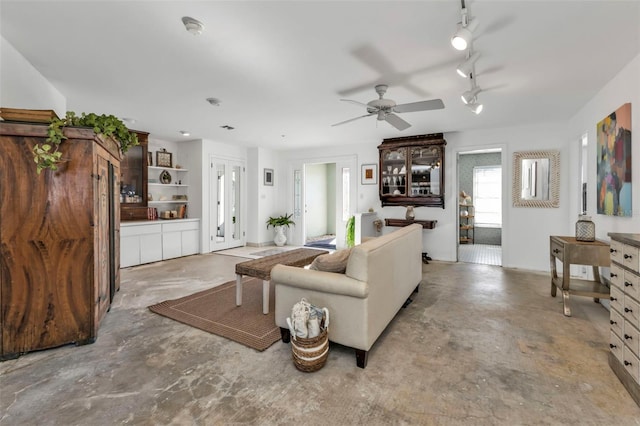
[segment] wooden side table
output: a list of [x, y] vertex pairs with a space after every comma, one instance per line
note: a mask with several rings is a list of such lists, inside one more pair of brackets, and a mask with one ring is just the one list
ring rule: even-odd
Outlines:
[[[571, 311], [569, 305], [569, 298], [570, 294], [581, 296], [593, 297], [596, 303], [601, 298], [606, 299], [610, 298], [609, 288], [601, 283], [598, 267], [610, 265], [610, 247], [608, 243], [597, 240], [593, 242], [578, 241], [575, 237], [561, 236], [550, 236], [551, 287], [551, 296], [555, 298], [557, 289], [562, 290], [564, 312], [564, 316], [571, 316]], [[571, 264], [584, 265], [590, 265], [593, 269], [594, 281], [570, 278], [570, 268]], [[562, 276], [558, 277], [556, 266], [556, 259], [562, 262], [563, 268]]]

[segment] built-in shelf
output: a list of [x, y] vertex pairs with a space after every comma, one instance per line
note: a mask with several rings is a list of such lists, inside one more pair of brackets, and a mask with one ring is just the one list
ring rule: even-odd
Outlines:
[[153, 183], [148, 183], [149, 186], [153, 186], [168, 187], [188, 187], [188, 185], [180, 184], [171, 184]]

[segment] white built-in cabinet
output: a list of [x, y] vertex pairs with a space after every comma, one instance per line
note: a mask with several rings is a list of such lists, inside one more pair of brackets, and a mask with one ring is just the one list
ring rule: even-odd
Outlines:
[[120, 263], [122, 268], [132, 266], [180, 257], [199, 253], [200, 229], [200, 219], [177, 219], [171, 220], [121, 222]]

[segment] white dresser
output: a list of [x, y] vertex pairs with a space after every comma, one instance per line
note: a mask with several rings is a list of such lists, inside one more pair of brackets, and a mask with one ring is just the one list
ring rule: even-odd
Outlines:
[[610, 248], [611, 258], [610, 276], [612, 285], [610, 291], [610, 322], [611, 326], [609, 364], [637, 404], [640, 405], [640, 234], [608, 233], [611, 240]]

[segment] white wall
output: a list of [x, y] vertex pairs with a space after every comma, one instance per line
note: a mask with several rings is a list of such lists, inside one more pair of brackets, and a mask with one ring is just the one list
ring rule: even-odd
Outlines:
[[[595, 223], [597, 238], [608, 240], [607, 232], [632, 233], [640, 233], [640, 142], [640, 84], [640, 53], [626, 66], [581, 109], [570, 120], [568, 126], [568, 136], [570, 140], [570, 190], [571, 213], [567, 219], [569, 225], [573, 226], [579, 212], [579, 173], [578, 164], [579, 158], [578, 141], [581, 136], [586, 133], [588, 138], [587, 211]], [[597, 123], [624, 104], [632, 102], [631, 120], [632, 130], [632, 217], [616, 217], [597, 214], [596, 201], [597, 173], [597, 144], [596, 127]]]
[[67, 109], [66, 98], [47, 80], [4, 38], [0, 36], [0, 105], [9, 108], [54, 110], [59, 117], [65, 117]]

